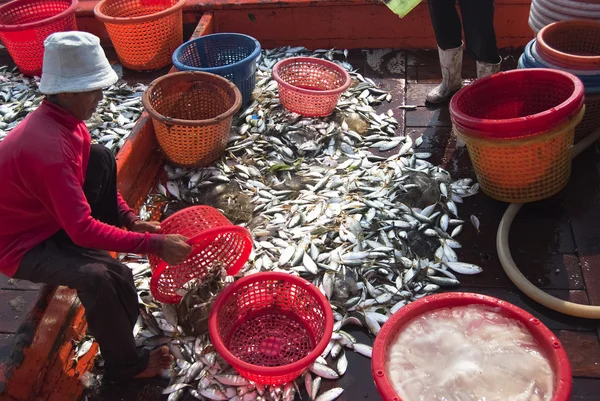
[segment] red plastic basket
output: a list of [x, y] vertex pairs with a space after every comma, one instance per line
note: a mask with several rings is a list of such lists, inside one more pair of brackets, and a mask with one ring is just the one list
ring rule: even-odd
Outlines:
[[453, 121], [458, 125], [468, 130], [474, 131], [482, 137], [495, 138], [519, 138], [545, 132], [565, 122], [567, 118], [581, 108], [584, 102], [584, 88], [582, 83], [576, 76], [562, 71], [546, 69], [519, 69], [506, 72], [502, 72], [480, 80], [461, 89], [451, 100], [450, 110]]
[[335, 108], [341, 94], [350, 86], [351, 78], [345, 70], [336, 64], [325, 60], [307, 57], [294, 57], [279, 61], [273, 68], [273, 77], [277, 81], [279, 89], [279, 96], [282, 106], [291, 111], [309, 117], [321, 117], [330, 115]]
[[187, 260], [180, 264], [171, 266], [156, 256], [150, 255], [149, 259], [153, 272], [150, 284], [151, 292], [155, 299], [164, 303], [178, 303], [182, 297], [175, 292], [188, 282], [194, 279], [201, 279], [207, 275], [215, 262], [222, 262], [229, 275], [235, 275], [247, 261], [252, 249], [252, 239], [250, 234], [245, 228], [231, 224], [217, 209], [207, 206], [195, 206], [181, 210], [161, 222], [161, 230], [163, 234], [178, 234], [188, 237], [188, 243], [194, 247]]
[[333, 328], [333, 315], [328, 301], [318, 289], [306, 280], [289, 274], [268, 272], [254, 274], [243, 278], [233, 283], [220, 294], [214, 304], [209, 320], [209, 333], [216, 351], [244, 377], [255, 382], [263, 384], [276, 385], [294, 380], [323, 353], [331, 337]]
[[56, 32], [77, 30], [75, 11], [78, 5], [78, 0], [15, 0], [0, 7], [0, 38], [21, 73], [32, 76], [40, 76], [42, 71], [44, 48], [44, 41], [51, 34]]
[[372, 357], [372, 372], [377, 389], [384, 401], [402, 401], [393, 388], [386, 375], [386, 361], [389, 347], [400, 331], [413, 319], [423, 314], [437, 309], [475, 304], [498, 308], [505, 317], [515, 319], [525, 326], [544, 350], [552, 365], [555, 375], [555, 389], [552, 401], [568, 401], [572, 385], [571, 368], [566, 353], [557, 337], [544, 325], [536, 318], [522, 309], [505, 301], [495, 298], [478, 294], [456, 292], [432, 295], [422, 298], [402, 308], [385, 323], [375, 340]]

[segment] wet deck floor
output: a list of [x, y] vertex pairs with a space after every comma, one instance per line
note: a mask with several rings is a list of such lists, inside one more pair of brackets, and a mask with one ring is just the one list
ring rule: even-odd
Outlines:
[[[525, 206], [518, 215], [511, 231], [511, 249], [517, 263], [527, 277], [541, 288], [561, 298], [580, 303], [600, 305], [600, 150], [597, 145], [574, 160], [571, 181], [566, 189], [550, 199]], [[458, 254], [461, 260], [475, 262], [483, 267], [484, 272], [476, 276], [462, 276], [460, 290], [492, 295], [521, 307], [533, 314], [557, 334], [567, 351], [573, 372], [574, 382], [571, 401], [597, 401], [600, 397], [600, 322], [569, 317], [549, 310], [530, 300], [512, 285], [502, 269], [495, 250], [496, 229], [507, 204], [492, 200], [481, 193], [474, 197], [466, 199], [459, 209], [461, 216], [477, 215], [481, 222], [481, 233], [469, 226], [459, 237], [463, 247]], [[419, 149], [432, 152], [432, 163], [443, 165], [455, 178], [466, 177], [475, 178], [466, 148], [458, 146], [450, 130], [451, 124], [447, 103], [435, 108], [424, 106], [425, 93], [441, 78], [436, 52], [408, 52], [385, 50], [350, 51], [349, 61], [367, 77], [373, 78], [385, 89], [392, 90], [394, 97], [393, 103], [381, 105], [381, 111], [392, 108], [399, 121], [403, 121], [403, 131], [414, 138], [423, 135], [424, 141]], [[340, 400], [380, 400], [372, 380], [369, 360], [355, 353], [348, 352], [349, 370], [339, 383], [326, 383], [331, 387], [341, 384], [346, 390]], [[38, 287], [22, 283], [8, 284], [5, 278], [0, 279], [0, 354], [4, 344], [13, 336], [22, 315], [6, 305], [19, 294], [28, 302], [34, 302]], [[98, 394], [89, 397], [89, 401], [155, 401], [167, 399], [159, 394], [166, 382], [159, 380], [147, 380], [118, 385], [105, 385]], [[505, 51], [504, 69], [515, 68], [519, 51]], [[462, 74], [468, 79], [475, 76], [474, 61], [466, 59]], [[402, 104], [418, 105], [417, 111], [404, 111], [397, 108]], [[353, 332], [361, 342], [371, 342], [366, 333]], [[143, 77], [125, 75], [137, 81]]]
[[[600, 305], [600, 150], [597, 145], [574, 160], [571, 181], [565, 190], [550, 199], [525, 206], [516, 218], [511, 231], [511, 249], [518, 265], [531, 281], [548, 292], [563, 299], [586, 304]], [[598, 401], [600, 392], [600, 322], [570, 317], [548, 310], [529, 299], [514, 286], [503, 271], [495, 251], [496, 229], [508, 204], [495, 201], [481, 193], [474, 197], [466, 199], [459, 209], [461, 216], [477, 215], [481, 222], [481, 232], [477, 233], [472, 226], [459, 236], [463, 247], [459, 253], [459, 259], [480, 264], [485, 271], [478, 276], [461, 276], [462, 287], [458, 290], [491, 295], [515, 304], [532, 313], [557, 334], [567, 351], [573, 372], [574, 382], [571, 401]], [[414, 53], [391, 50], [350, 51], [349, 60], [363, 75], [374, 79], [385, 89], [391, 90], [394, 96], [392, 103], [380, 106], [382, 111], [392, 108], [396, 117], [403, 122], [403, 131], [414, 138], [423, 135], [424, 142], [419, 149], [432, 152], [432, 163], [443, 165], [455, 178], [466, 177], [475, 178], [466, 148], [458, 146], [452, 134], [448, 103], [435, 107], [425, 106], [425, 94], [441, 77], [436, 52], [431, 51]], [[330, 387], [343, 386], [346, 390], [339, 400], [380, 400], [370, 372], [370, 360], [355, 353], [348, 352], [349, 370], [338, 383], [332, 381], [326, 384]], [[155, 401], [167, 399], [159, 394], [166, 383], [158, 379], [103, 387], [100, 394], [90, 397], [90, 401]], [[508, 50], [503, 52], [505, 69], [514, 69], [520, 51]], [[475, 62], [466, 58], [462, 73], [467, 80], [475, 77]], [[373, 340], [361, 331], [354, 331], [360, 342], [369, 342]], [[418, 105], [415, 111], [404, 111], [397, 108], [403, 104]]]

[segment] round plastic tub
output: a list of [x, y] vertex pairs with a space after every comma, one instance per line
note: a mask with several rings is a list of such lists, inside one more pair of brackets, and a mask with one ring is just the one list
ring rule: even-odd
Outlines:
[[537, 50], [542, 58], [560, 67], [582, 70], [600, 70], [600, 21], [586, 20], [572, 20], [568, 21], [561, 21], [553, 23], [543, 28], [537, 35]]
[[351, 80], [349, 74], [342, 68], [336, 64], [328, 61], [315, 58], [303, 57], [292, 57], [278, 62], [273, 69], [273, 77], [278, 82], [280, 103], [288, 110], [309, 117], [322, 117], [330, 115], [336, 107], [340, 96], [350, 86]]
[[238, 280], [226, 288], [216, 299], [209, 318], [209, 333], [215, 349], [239, 374], [248, 379], [261, 384], [277, 385], [295, 380], [322, 354], [330, 340], [333, 328], [333, 316], [329, 302], [316, 287], [304, 279], [285, 273], [266, 272], [253, 274]]
[[555, 387], [552, 401], [569, 401], [572, 384], [571, 369], [566, 353], [557, 337], [535, 317], [520, 308], [507, 302], [491, 297], [478, 294], [454, 292], [452, 293], [438, 294], [425, 297], [411, 303], [396, 312], [384, 325], [375, 340], [372, 357], [372, 371], [376, 386], [381, 396], [384, 401], [404, 401], [396, 393], [386, 374], [386, 369], [388, 350], [399, 332], [413, 319], [421, 315], [438, 309], [472, 305], [483, 305], [501, 309], [500, 313], [505, 317], [514, 319], [523, 324], [536, 340], [545, 352], [551, 363], [555, 376]]
[[151, 292], [154, 298], [160, 302], [172, 304], [180, 302], [181, 296], [175, 292], [188, 282], [194, 279], [201, 279], [207, 275], [217, 266], [224, 268], [230, 275], [234, 275], [241, 269], [248, 259], [252, 249], [252, 238], [250, 234], [245, 228], [231, 224], [229, 220], [216, 209], [208, 206], [194, 206], [179, 211], [161, 222], [161, 234], [178, 234], [188, 237], [188, 242], [193, 248], [192, 252], [184, 262], [178, 265], [169, 265], [157, 256], [149, 255], [149, 261], [153, 272], [150, 284]]
[[77, 30], [75, 14], [78, 4], [78, 0], [15, 0], [0, 6], [0, 38], [21, 73], [32, 76], [40, 76], [42, 71], [44, 48], [44, 41], [50, 35], [56, 32]]
[[229, 139], [233, 116], [241, 107], [241, 94], [237, 87], [225, 78], [213, 74], [201, 72], [179, 72], [165, 75], [152, 82], [143, 95], [142, 100], [144, 107], [152, 119], [157, 140], [169, 161], [183, 167], [201, 167], [209, 165], [221, 157]]
[[183, 41], [182, 9], [185, 4], [185, 0], [101, 0], [94, 9], [95, 17], [104, 23], [120, 62], [127, 68], [141, 71], [158, 69], [170, 65], [172, 54]]
[[600, 127], [600, 92], [599, 93], [586, 95], [585, 100], [585, 113], [581, 122], [577, 126], [575, 132], [575, 142], [580, 140]]
[[178, 71], [201, 71], [219, 75], [233, 82], [238, 88], [242, 94], [243, 104], [247, 104], [252, 98], [252, 93], [254, 89], [257, 65], [256, 61], [260, 55], [261, 47], [259, 42], [250, 36], [234, 33], [219, 33], [203, 36], [189, 41], [178, 47], [172, 57], [173, 64]]
[[511, 203], [522, 203], [543, 199], [560, 191], [567, 183], [571, 169], [571, 148], [573, 144], [575, 128], [582, 118], [585, 110], [582, 84], [575, 76], [559, 71], [540, 69], [524, 69], [502, 73], [479, 80], [458, 92], [451, 100], [450, 109], [455, 134], [465, 141], [477, 177], [484, 193], [495, 199]]

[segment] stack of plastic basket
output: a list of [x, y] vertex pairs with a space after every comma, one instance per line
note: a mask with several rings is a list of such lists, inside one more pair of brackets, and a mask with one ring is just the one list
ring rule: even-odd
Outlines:
[[545, 26], [554, 22], [559, 21], [578, 19], [586, 18], [584, 19], [600, 20], [600, 2], [593, 0], [533, 0], [531, 4], [529, 19], [529, 25], [536, 34]]
[[465, 141], [479, 183], [484, 193], [497, 200], [512, 203], [525, 203], [547, 198], [562, 190], [568, 181], [571, 169], [571, 149], [573, 145], [574, 132], [584, 113], [584, 87], [576, 76], [562, 71], [547, 69], [521, 69], [501, 73], [476, 81], [460, 90], [451, 100], [450, 109], [454, 132]]
[[583, 82], [585, 89], [585, 95], [586, 113], [582, 122], [577, 128], [575, 140], [579, 140], [600, 126], [600, 21], [584, 20], [572, 20], [552, 23], [538, 32], [537, 38], [533, 40], [526, 46], [525, 51], [519, 60], [519, 68], [550, 68], [565, 71], [575, 75]]

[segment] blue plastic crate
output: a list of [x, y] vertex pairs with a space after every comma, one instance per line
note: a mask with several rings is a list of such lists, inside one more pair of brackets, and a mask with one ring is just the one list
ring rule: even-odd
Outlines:
[[219, 75], [233, 82], [241, 92], [243, 99], [243, 104], [247, 104], [251, 99], [255, 84], [255, 78], [257, 66], [256, 62], [260, 54], [261, 48], [260, 43], [255, 39], [247, 35], [232, 33], [218, 33], [204, 36], [188, 41], [177, 48], [172, 57], [173, 65], [180, 71], [201, 71]]

